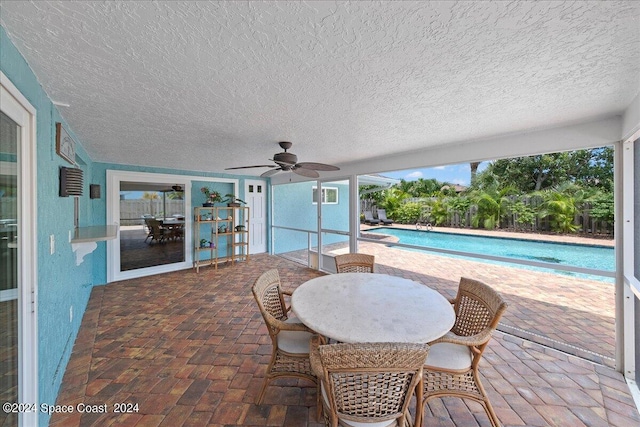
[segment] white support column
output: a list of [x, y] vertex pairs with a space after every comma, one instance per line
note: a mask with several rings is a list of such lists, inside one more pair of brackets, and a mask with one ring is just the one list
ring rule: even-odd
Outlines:
[[360, 221], [359, 218], [359, 196], [358, 179], [356, 175], [351, 175], [349, 179], [349, 213], [350, 235], [349, 247], [351, 253], [358, 253], [358, 241]]

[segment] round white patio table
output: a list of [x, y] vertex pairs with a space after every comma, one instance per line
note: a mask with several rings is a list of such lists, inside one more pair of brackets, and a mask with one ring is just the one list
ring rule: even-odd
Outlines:
[[449, 301], [436, 291], [426, 286], [407, 279], [383, 274], [361, 273], [342, 273], [323, 276], [312, 279], [299, 286], [293, 293], [291, 301], [292, 311], [303, 324], [320, 334], [342, 342], [352, 343], [363, 342], [399, 342], [428, 343], [442, 336], [451, 329], [455, 320], [455, 314]]

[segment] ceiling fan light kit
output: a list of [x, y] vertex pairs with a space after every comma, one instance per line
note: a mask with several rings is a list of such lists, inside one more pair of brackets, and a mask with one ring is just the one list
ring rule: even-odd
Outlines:
[[272, 161], [277, 165], [260, 165], [244, 166], [227, 168], [224, 170], [229, 170], [253, 168], [267, 167], [272, 169], [260, 175], [262, 177], [270, 177], [281, 171], [288, 172], [293, 172], [299, 175], [311, 178], [318, 178], [320, 174], [316, 171], [335, 171], [340, 170], [337, 166], [313, 162], [302, 162], [298, 163], [298, 159], [296, 155], [287, 151], [293, 144], [287, 141], [282, 141], [277, 144], [285, 151], [274, 154]]

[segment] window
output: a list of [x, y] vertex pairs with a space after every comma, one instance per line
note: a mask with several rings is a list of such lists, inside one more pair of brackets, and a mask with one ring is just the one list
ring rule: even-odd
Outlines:
[[[338, 204], [338, 188], [332, 187], [322, 187], [322, 204]], [[313, 204], [317, 204], [318, 197], [317, 196], [317, 187], [313, 187], [313, 193], [312, 200]]]

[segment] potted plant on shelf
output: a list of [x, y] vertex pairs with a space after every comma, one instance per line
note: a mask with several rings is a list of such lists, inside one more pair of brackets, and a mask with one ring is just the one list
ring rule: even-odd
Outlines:
[[202, 186], [201, 191], [205, 196], [205, 202], [203, 203], [203, 207], [213, 207], [215, 202], [221, 202], [223, 201], [222, 197], [220, 193], [207, 187], [203, 187]]
[[229, 193], [225, 195], [225, 199], [222, 202], [227, 204], [228, 207], [238, 207], [242, 205], [240, 204], [245, 204], [246, 202], [241, 199], [235, 197], [235, 194]]

